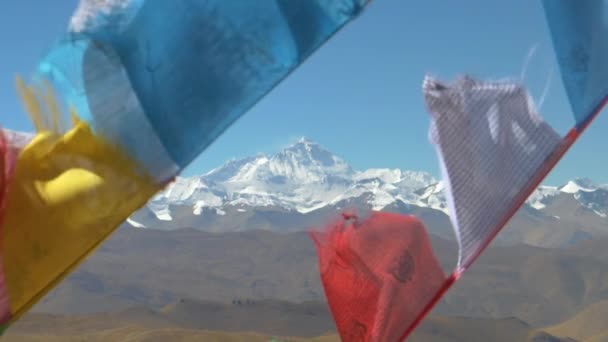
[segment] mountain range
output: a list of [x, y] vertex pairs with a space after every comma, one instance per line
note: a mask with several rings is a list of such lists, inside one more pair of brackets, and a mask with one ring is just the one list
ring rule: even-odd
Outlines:
[[[135, 228], [153, 228], [167, 230], [190, 228], [212, 232], [230, 232], [248, 230], [267, 230], [283, 232], [304, 230], [331, 218], [343, 209], [376, 210], [415, 214], [423, 219], [432, 233], [445, 238], [452, 238], [443, 183], [427, 172], [396, 169], [378, 168], [356, 171], [344, 160], [308, 138], [301, 138], [295, 143], [272, 155], [263, 154], [232, 160], [200, 176], [178, 178], [126, 221]], [[512, 222], [521, 228], [500, 235], [497, 243], [522, 243], [546, 247], [562, 246], [598, 236], [608, 236], [608, 232], [602, 228], [608, 221], [608, 185], [596, 184], [587, 178], [578, 178], [559, 186], [541, 185], [531, 196]], [[531, 232], [528, 228], [530, 223], [539, 228]]]

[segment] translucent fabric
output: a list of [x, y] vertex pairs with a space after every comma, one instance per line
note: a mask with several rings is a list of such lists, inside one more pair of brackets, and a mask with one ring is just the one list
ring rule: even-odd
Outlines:
[[0, 274], [0, 323], [10, 323], [24, 313], [71, 271], [123, 222], [169, 182], [224, 131], [344, 25], [359, 14], [368, 0], [272, 0], [268, 1], [226, 0], [86, 0], [81, 2], [70, 24], [70, 31], [52, 48], [39, 65], [31, 82], [16, 82], [26, 109], [37, 129], [34, 137], [7, 132], [9, 144], [0, 145], [1, 171], [13, 170], [11, 177], [0, 177], [0, 202], [4, 208], [0, 244], [3, 268]]
[[36, 135], [19, 153], [15, 169], [10, 181], [2, 226], [1, 246], [3, 263], [2, 275], [8, 296], [10, 313], [14, 320], [39, 299], [109, 235], [132, 212], [140, 207], [162, 187], [140, 173], [137, 166], [111, 144], [96, 136], [83, 121], [63, 135], [47, 132]]
[[265, 95], [346, 23], [359, 14], [368, 0], [273, 0], [265, 1], [185, 0], [181, 1], [148, 0], [144, 1], [84, 1], [72, 21], [72, 32], [41, 62], [38, 75], [51, 81], [54, 87], [94, 130], [120, 143], [133, 157], [144, 165], [155, 179], [167, 179], [188, 164], [229, 126]]
[[468, 77], [463, 77], [450, 86], [430, 77], [426, 77], [423, 84], [424, 95], [431, 118], [430, 139], [437, 150], [446, 187], [446, 197], [452, 223], [459, 245], [459, 255], [458, 266], [467, 267], [489, 242], [513, 207], [520, 206], [517, 202], [561, 141], [561, 137], [532, 109], [530, 98], [523, 88], [513, 83], [480, 82]]
[[319, 265], [323, 286], [338, 330], [343, 341], [398, 341], [418, 319], [437, 293], [447, 280], [432, 250], [426, 230], [422, 222], [413, 216], [378, 212], [372, 212], [370, 216], [359, 220], [355, 217], [344, 216], [322, 229], [311, 233], [319, 254]]
[[[15, 160], [15, 153], [9, 146], [9, 138], [5, 135], [3, 130], [0, 129], [0, 234], [2, 234], [4, 225], [4, 219], [8, 198], [8, 189], [13, 175]], [[4, 274], [3, 265], [4, 263], [2, 255], [0, 255], [0, 322], [6, 322], [10, 317], [9, 303], [8, 296], [4, 279]], [[5, 329], [0, 325], [0, 329], [3, 330]]]
[[603, 106], [608, 94], [608, 49], [608, 1], [602, 0], [543, 0], [544, 9], [561, 75], [571, 106], [576, 121], [576, 125], [579, 129], [589, 121], [595, 112]]

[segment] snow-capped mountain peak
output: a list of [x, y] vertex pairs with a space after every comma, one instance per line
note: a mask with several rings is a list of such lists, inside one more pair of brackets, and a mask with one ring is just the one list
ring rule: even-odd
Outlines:
[[[239, 159], [233, 159], [201, 176], [185, 178], [180, 177], [152, 200], [147, 207], [159, 220], [168, 221], [173, 220], [172, 205], [191, 206], [193, 216], [213, 212], [223, 216], [229, 206], [239, 206], [239, 212], [246, 211], [245, 207], [276, 207], [304, 214], [331, 205], [339, 206], [355, 199], [364, 202], [370, 209], [381, 210], [393, 204], [399, 205], [403, 204], [434, 209], [448, 214], [444, 183], [425, 172], [383, 168], [375, 168], [364, 170], [355, 170], [345, 161], [309, 138], [301, 138], [295, 143], [272, 155], [261, 154]], [[608, 187], [595, 185], [589, 179], [576, 179], [560, 187], [539, 186], [526, 203], [535, 210], [544, 210], [554, 197], [561, 195], [572, 196], [583, 206], [591, 209], [600, 216], [608, 214]]]
[[334, 177], [350, 178], [353, 173], [352, 168], [342, 159], [334, 155], [320, 145], [307, 138], [301, 138], [298, 142], [286, 148], [270, 157], [269, 161], [268, 170], [275, 176], [283, 177], [291, 181], [307, 183], [323, 181], [329, 176]]
[[560, 195], [567, 196], [571, 196], [578, 201], [581, 206], [592, 210], [598, 215], [602, 217], [606, 217], [608, 213], [608, 186], [604, 185], [598, 185], [587, 178], [576, 178], [559, 187], [549, 186], [539, 186], [536, 190], [529, 198], [527, 202], [533, 209], [542, 210], [555, 198]]
[[573, 194], [577, 193], [581, 191], [586, 192], [591, 192], [597, 190], [597, 187], [587, 180], [581, 180], [577, 179], [577, 180], [566, 182], [568, 183], [558, 189], [561, 190], [559, 191], [566, 193]]
[[218, 208], [226, 205], [275, 206], [305, 213], [342, 200], [360, 196], [366, 193], [371, 194], [369, 205], [375, 209], [379, 209], [398, 200], [406, 202], [412, 200], [412, 191], [436, 182], [429, 173], [396, 169], [371, 169], [357, 172], [345, 161], [310, 139], [303, 137], [293, 144], [272, 155], [259, 154], [255, 156], [238, 159], [233, 159], [201, 176], [186, 178], [179, 178], [152, 201], [153, 212], [161, 213], [165, 221], [169, 215], [166, 208], [175, 203], [192, 205], [195, 213], [200, 213], [203, 207]]

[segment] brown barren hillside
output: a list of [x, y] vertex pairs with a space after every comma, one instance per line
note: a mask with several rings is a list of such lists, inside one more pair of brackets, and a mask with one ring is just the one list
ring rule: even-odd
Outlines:
[[[243, 339], [252, 341], [272, 335], [311, 338], [334, 333], [334, 325], [327, 311], [317, 269], [317, 258], [311, 242], [305, 233], [246, 232], [217, 234], [192, 230], [160, 231], [141, 229], [121, 229], [75, 272], [37, 306], [31, 315], [26, 315], [8, 334], [8, 340], [115, 340], [116, 336], [125, 336], [124, 340], [154, 340], [155, 336], [178, 340], [229, 341]], [[608, 257], [605, 246], [608, 240], [596, 239], [570, 248], [550, 249], [528, 246], [492, 246], [450, 291], [415, 334], [411, 341], [533, 341], [559, 341], [538, 328], [562, 323], [591, 305], [608, 300]], [[444, 266], [454, 260], [455, 244], [434, 236], [432, 244]], [[594, 313], [595, 323], [580, 329], [594, 332], [583, 336], [600, 341], [604, 337], [601, 324], [608, 321], [603, 314]], [[579, 336], [576, 322], [564, 324], [566, 332]], [[254, 330], [259, 335], [245, 335]]]
[[[69, 315], [102, 312], [113, 312], [136, 306], [159, 309], [182, 298], [190, 298], [201, 301], [220, 301], [229, 303], [234, 299], [266, 300], [271, 299], [292, 302], [325, 301], [317, 269], [317, 260], [313, 245], [305, 233], [244, 232], [219, 234], [188, 230], [166, 232], [142, 229], [121, 229], [75, 272], [63, 282], [36, 307], [34, 311]], [[522, 245], [490, 247], [445, 297], [434, 311], [434, 315], [501, 318], [517, 317], [536, 327], [557, 324], [571, 317], [589, 305], [608, 299], [608, 257], [605, 247], [607, 239], [596, 239], [568, 249], [549, 249]], [[454, 243], [433, 237], [433, 245], [445, 267], [454, 261], [455, 249]]]
[[[265, 302], [244, 306], [205, 302], [179, 302], [157, 312], [140, 308], [136, 308], [114, 313], [72, 316], [32, 314], [25, 317], [8, 331], [3, 340], [12, 342], [29, 341], [131, 341], [214, 341], [223, 342], [236, 341], [269, 342], [274, 337], [279, 341], [301, 341], [338, 342], [339, 338], [334, 331], [332, 322], [327, 313], [320, 309], [322, 305], [312, 303], [300, 304], [273, 302]], [[418, 329], [408, 341], [417, 342], [485, 342], [489, 341], [502, 342], [560, 342], [575, 341], [567, 338], [558, 338], [544, 331], [538, 330], [517, 318], [493, 319], [458, 318], [454, 317], [429, 317]]]
[[608, 301], [602, 301], [591, 305], [574, 316], [570, 319], [564, 322], [546, 329], [549, 332], [557, 336], [568, 337], [574, 338], [584, 342], [597, 341], [608, 341]]

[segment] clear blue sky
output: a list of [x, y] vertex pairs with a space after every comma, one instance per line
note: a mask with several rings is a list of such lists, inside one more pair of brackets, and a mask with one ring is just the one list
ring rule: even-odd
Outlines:
[[[375, 0], [366, 13], [339, 34], [272, 93], [241, 119], [222, 136], [187, 170], [185, 174], [201, 173], [221, 164], [228, 158], [245, 156], [259, 152], [273, 152], [303, 135], [317, 141], [359, 169], [371, 167], [392, 167], [430, 171], [437, 176], [438, 170], [435, 152], [427, 141], [428, 119], [421, 96], [421, 83], [424, 73], [429, 72], [448, 80], [461, 73], [469, 73], [475, 76], [498, 78], [519, 76], [525, 57], [532, 46], [538, 45], [537, 52], [528, 69], [526, 83], [535, 98], [539, 98], [549, 73], [553, 70], [553, 79], [541, 114], [561, 132], [565, 132], [573, 123], [551, 49], [551, 44], [539, 1], [522, 0], [500, 1], [476, 0], [456, 1], [434, 0]], [[0, 124], [14, 129], [31, 130], [15, 94], [13, 83], [15, 73], [29, 73], [45, 50], [67, 25], [68, 19], [76, 4], [77, 0], [20, 0], [3, 3], [0, 13], [0, 115]], [[559, 184], [578, 176], [586, 176], [603, 183], [608, 183], [608, 115], [603, 113], [550, 176], [548, 183]]]

